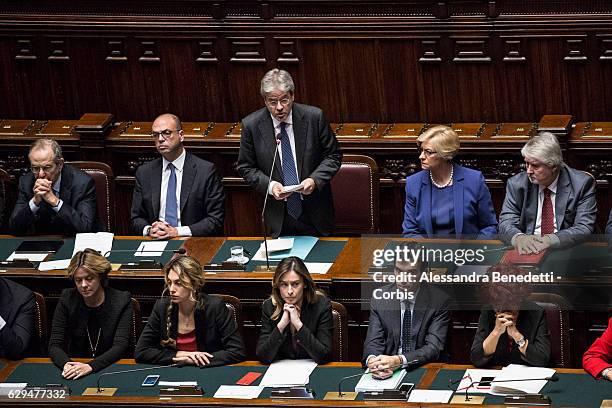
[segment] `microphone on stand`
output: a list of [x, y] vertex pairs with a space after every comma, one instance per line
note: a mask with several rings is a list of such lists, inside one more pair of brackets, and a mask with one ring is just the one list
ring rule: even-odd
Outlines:
[[[465, 389], [465, 401], [470, 401], [468, 394], [469, 389], [473, 387], [473, 386], [482, 382], [490, 383], [490, 384], [498, 382], [511, 382], [534, 381], [548, 381], [555, 382], [559, 381], [559, 377], [555, 375], [551, 376], [542, 378], [520, 379], [498, 380], [490, 380], [483, 381], [482, 379], [478, 381], [472, 381]], [[532, 394], [535, 395], [537, 394]]]
[[101, 393], [105, 390], [100, 386], [102, 377], [106, 376], [122, 374], [136, 372], [154, 370], [164, 368], [177, 367], [181, 364], [173, 363], [175, 364], [150, 367], [135, 369], [116, 371], [117, 372], [104, 373], [98, 376], [96, 383], [97, 387], [97, 393]]
[[263, 225], [264, 235], [263, 233], [265, 255], [266, 259], [266, 270], [257, 269], [258, 271], [267, 272], [271, 271], [270, 267], [268, 250], [267, 239], [267, 229], [265, 213], [267, 202], [270, 195], [269, 192], [270, 184], [272, 180], [272, 175], [274, 170], [276, 159], [278, 155], [278, 148], [281, 142], [279, 138], [275, 137], [276, 144], [273, 159], [268, 178], [268, 181], [261, 216], [261, 221]]

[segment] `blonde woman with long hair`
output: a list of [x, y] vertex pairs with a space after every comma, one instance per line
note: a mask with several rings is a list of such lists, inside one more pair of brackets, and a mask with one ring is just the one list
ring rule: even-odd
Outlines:
[[165, 291], [170, 297], [163, 296], [156, 303], [136, 347], [135, 358], [138, 363], [165, 364], [178, 363], [184, 365], [194, 365], [202, 367], [215, 366], [237, 363], [245, 359], [244, 345], [235, 320], [223, 301], [218, 297], [210, 296], [202, 291], [205, 281], [202, 267], [194, 258], [187, 256], [179, 256], [170, 261], [163, 269], [165, 280]]
[[268, 364], [279, 359], [312, 359], [320, 364], [330, 361], [333, 339], [333, 324], [330, 300], [318, 290], [303, 261], [297, 257], [289, 257], [282, 260], [276, 268], [272, 284], [272, 295], [262, 305], [262, 326], [256, 352], [259, 360]]

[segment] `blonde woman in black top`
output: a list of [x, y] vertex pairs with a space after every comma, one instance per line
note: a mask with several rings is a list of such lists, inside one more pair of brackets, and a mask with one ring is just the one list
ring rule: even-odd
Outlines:
[[[111, 265], [102, 255], [91, 249], [78, 252], [74, 255], [67, 270], [69, 278], [74, 281], [75, 287], [63, 290], [54, 314], [49, 344], [49, 354], [55, 364], [62, 369], [62, 376], [67, 379], [77, 379], [102, 369], [126, 356], [129, 348], [132, 315], [131, 296], [128, 292], [121, 291], [108, 287], [108, 274], [111, 270]], [[87, 363], [72, 361], [72, 358], [91, 358]]]

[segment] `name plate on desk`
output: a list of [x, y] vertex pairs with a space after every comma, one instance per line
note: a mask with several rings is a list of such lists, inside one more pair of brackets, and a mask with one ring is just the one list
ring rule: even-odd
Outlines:
[[187, 397], [202, 397], [205, 392], [201, 387], [197, 386], [178, 386], [176, 387], [160, 388], [159, 394], [159, 398]]
[[147, 270], [161, 270], [163, 267], [159, 261], [151, 260], [141, 260], [138, 262], [133, 262], [122, 264], [118, 271], [126, 272], [130, 271]]
[[0, 269], [33, 269], [35, 268], [33, 264], [29, 260], [25, 259], [15, 259], [11, 261], [0, 261]]
[[209, 263], [204, 265], [203, 268], [205, 272], [245, 272], [245, 265], [237, 262], [223, 262], [221, 263]]
[[291, 388], [279, 388], [271, 390], [270, 399], [314, 399], [314, 391], [305, 387], [293, 387]]

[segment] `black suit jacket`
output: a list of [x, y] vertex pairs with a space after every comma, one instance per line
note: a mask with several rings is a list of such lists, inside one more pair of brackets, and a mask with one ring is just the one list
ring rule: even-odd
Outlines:
[[[222, 183], [214, 165], [187, 152], [183, 170], [180, 201], [181, 225], [190, 227], [193, 236], [206, 236], [223, 234], [224, 216], [224, 192]], [[131, 214], [132, 227], [135, 235], [142, 235], [145, 226], [151, 225], [159, 219], [162, 170], [163, 159], [160, 157], [139, 167], [136, 173]]]
[[[204, 351], [213, 355], [208, 366], [218, 366], [237, 363], [245, 360], [245, 351], [244, 344], [237, 325], [231, 313], [220, 298], [201, 293], [202, 307], [196, 307], [194, 315], [197, 347], [197, 351]], [[167, 339], [166, 312], [170, 301], [167, 297], [157, 301], [139, 340], [136, 347], [135, 358], [137, 362], [162, 365], [171, 364], [177, 353], [177, 349], [161, 346], [160, 341]], [[170, 337], [176, 340], [178, 333], [178, 307], [173, 305], [171, 317], [171, 328]]]
[[[438, 359], [445, 346], [450, 319], [449, 306], [449, 298], [446, 293], [429, 284], [422, 283], [416, 297], [413, 311], [411, 329], [411, 343], [415, 345], [415, 349], [403, 354], [408, 362], [418, 359], [420, 365]], [[371, 303], [370, 319], [364, 347], [362, 364], [365, 366], [368, 355], [397, 355], [401, 342], [401, 308], [399, 299], [378, 299], [372, 296]], [[386, 292], [395, 293], [395, 285], [391, 284], [380, 288]]]
[[97, 215], [97, 207], [95, 185], [94, 180], [86, 173], [65, 163], [61, 172], [61, 181], [59, 198], [64, 201], [60, 211], [56, 213], [48, 203], [42, 201], [36, 215], [33, 214], [29, 206], [29, 202], [34, 195], [33, 188], [35, 181], [35, 176], [31, 171], [20, 177], [18, 199], [9, 221], [10, 229], [14, 235], [35, 234], [50, 234], [73, 235], [78, 233], [99, 231], [103, 229]]
[[21, 285], [4, 278], [0, 277], [0, 315], [7, 324], [0, 330], [0, 358], [18, 359], [22, 358], [31, 341], [36, 335], [35, 320], [36, 322], [36, 305], [34, 296], [32, 291]]
[[[471, 361], [476, 367], [493, 366], [505, 366], [509, 364], [525, 364], [533, 366], [545, 366], [549, 364], [551, 354], [549, 333], [544, 310], [538, 305], [530, 301], [523, 301], [516, 325], [518, 330], [528, 341], [526, 356], [522, 355], [514, 341], [509, 342], [507, 332], [500, 336], [494, 355], [484, 357], [483, 343], [495, 326], [495, 312], [489, 307], [482, 310], [480, 315], [478, 327], [471, 350]], [[512, 346], [509, 351], [509, 343]]]
[[[100, 309], [95, 312], [86, 306], [82, 296], [76, 288], [64, 289], [54, 313], [49, 344], [49, 354], [54, 363], [61, 368], [73, 358], [91, 358], [91, 350], [87, 332], [89, 318], [95, 318], [100, 328], [100, 338], [95, 357], [88, 363], [92, 368], [96, 372], [114, 363], [128, 354], [131, 332], [133, 312], [130, 293], [107, 287], [105, 291], [105, 300]], [[90, 333], [91, 342], [97, 342], [97, 333]]]
[[[259, 360], [265, 364], [269, 364], [276, 360], [285, 359], [312, 359], [319, 364], [324, 364], [330, 360], [333, 348], [333, 322], [331, 304], [328, 298], [322, 295], [318, 295], [314, 303], [303, 304], [300, 314], [300, 319], [304, 325], [297, 333], [292, 334], [290, 323], [281, 334], [277, 327], [282, 315], [273, 321], [271, 317], [275, 309], [271, 299], [264, 301], [262, 308], [262, 325], [257, 345], [256, 353]], [[293, 336], [295, 336], [297, 348], [293, 347]]]
[[[298, 175], [299, 182], [309, 177], [315, 181], [316, 187], [312, 194], [303, 197], [303, 209], [309, 218], [314, 228], [322, 235], [329, 235], [333, 232], [334, 222], [334, 209], [331, 188], [329, 182], [340, 168], [342, 156], [338, 142], [321, 110], [315, 107], [294, 103], [292, 110], [293, 129], [295, 138]], [[242, 177], [261, 195], [266, 196], [268, 189], [268, 179], [275, 152], [276, 142], [272, 118], [265, 107], [245, 117], [242, 121], [242, 131], [237, 168]], [[269, 233], [276, 238], [281, 233], [287, 203], [270, 198], [267, 203], [265, 215]], [[283, 183], [281, 162], [277, 156], [272, 180]]]
[[[555, 215], [558, 231], [555, 235], [559, 238], [560, 246], [567, 246], [585, 239], [594, 232], [596, 219], [597, 207], [595, 192], [595, 180], [589, 175], [579, 170], [573, 169], [563, 163], [559, 174], [555, 204]], [[506, 187], [506, 194], [500, 215], [498, 229], [501, 239], [509, 243], [516, 233], [534, 234], [537, 214], [539, 186], [530, 182], [526, 172], [522, 172], [508, 179]]]
[[612, 210], [611, 208], [609, 215], [609, 216], [605, 230], [605, 234], [607, 234], [612, 235]]

